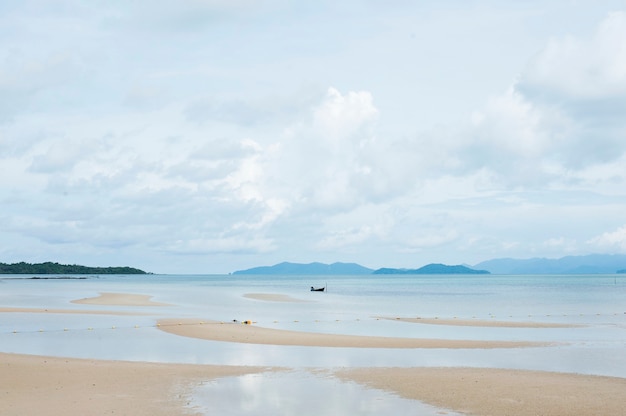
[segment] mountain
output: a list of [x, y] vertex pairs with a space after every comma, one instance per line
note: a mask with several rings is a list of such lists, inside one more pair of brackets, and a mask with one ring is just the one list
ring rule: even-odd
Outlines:
[[626, 255], [613, 255], [591, 254], [593, 255], [575, 256], [569, 256], [557, 259], [538, 258], [526, 259], [518, 259], [504, 258], [488, 260], [477, 264], [473, 266], [475, 268], [484, 269], [494, 274], [612, 274], [617, 272], [626, 268]]
[[404, 269], [382, 268], [372, 272], [375, 274], [489, 274], [489, 271], [483, 270], [477, 270], [461, 265], [456, 265], [452, 266], [441, 264], [429, 264], [418, 269]]
[[354, 275], [371, 274], [373, 270], [354, 263], [340, 263], [326, 264], [317, 262], [306, 264], [284, 262], [271, 266], [262, 266], [244, 270], [236, 271], [232, 274], [273, 275], [279, 274], [284, 275]]

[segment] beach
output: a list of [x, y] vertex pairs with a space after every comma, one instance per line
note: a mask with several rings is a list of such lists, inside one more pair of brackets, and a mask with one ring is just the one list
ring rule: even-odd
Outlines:
[[[15, 317], [27, 321], [53, 315], [77, 319], [92, 315], [105, 320], [107, 315], [121, 320], [138, 319], [153, 323], [145, 332], [125, 330], [134, 337], [152, 336], [179, 342], [206, 343], [206, 350], [222, 344], [241, 352], [232, 355], [262, 354], [266, 351], [285, 351], [285, 360], [278, 353], [270, 365], [251, 365], [217, 357], [214, 364], [169, 362], [80, 357], [0, 352], [0, 415], [119, 414], [148, 415], [202, 415], [211, 413], [195, 401], [199, 387], [247, 377], [276, 377], [296, 370], [327, 383], [358, 386], [365, 392], [373, 389], [400, 398], [433, 406], [433, 414], [503, 415], [623, 415], [626, 409], [626, 378], [571, 372], [543, 371], [515, 368], [487, 368], [458, 365], [445, 366], [403, 365], [386, 365], [385, 360], [364, 366], [359, 360], [349, 366], [329, 365], [294, 366], [288, 356], [305, 351], [309, 354], [347, 351], [349, 355], [361, 350], [371, 357], [393, 355], [396, 350], [412, 358], [432, 349], [434, 353], [451, 354], [475, 351], [483, 358], [482, 351], [516, 355], [567, 347], [565, 342], [546, 340], [465, 339], [461, 334], [470, 334], [474, 327], [476, 331], [576, 331], [588, 327], [579, 323], [521, 320], [392, 316], [371, 314], [371, 321], [346, 324], [346, 330], [329, 333], [324, 331], [296, 330], [297, 322], [271, 328], [270, 321], [221, 320], [199, 315], [199, 311], [182, 308], [173, 299], [154, 300], [156, 294], [99, 291], [93, 295], [71, 299], [67, 304], [76, 305], [76, 309], [48, 305], [34, 306], [0, 305], [0, 315]], [[242, 303], [258, 313], [290, 305], [311, 308], [327, 299], [296, 296], [292, 293], [244, 292], [239, 294]], [[350, 329], [375, 324], [388, 329], [400, 324], [404, 328], [435, 328], [459, 327], [459, 337], [427, 337], [354, 334]], [[79, 339], [95, 336], [102, 340], [113, 330], [89, 330], [81, 333], [73, 329], [73, 336]], [[52, 338], [64, 335], [43, 334]]]
[[197, 414], [188, 405], [191, 386], [221, 377], [239, 375], [261, 371], [256, 368], [225, 366], [210, 366], [89, 360], [9, 354], [0, 354], [0, 388], [2, 395], [0, 402], [0, 414], [7, 416], [40, 415], [93, 415], [116, 414], [140, 416], [153, 416], [190, 415]]

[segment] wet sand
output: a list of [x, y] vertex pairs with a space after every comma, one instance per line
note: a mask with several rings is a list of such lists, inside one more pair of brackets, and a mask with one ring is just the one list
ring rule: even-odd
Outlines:
[[335, 373], [340, 379], [355, 381], [367, 386], [397, 393], [401, 397], [418, 400], [435, 406], [473, 415], [559, 416], [580, 415], [591, 415], [616, 416], [626, 414], [626, 379], [572, 374], [500, 369], [458, 368], [361, 368], [342, 370]]
[[439, 339], [402, 338], [315, 333], [273, 329], [239, 323], [228, 323], [209, 320], [185, 319], [164, 319], [158, 321], [158, 328], [164, 331], [176, 335], [207, 340], [233, 342], [252, 344], [303, 346], [360, 348], [460, 348], [469, 349], [516, 348], [545, 346], [550, 344], [545, 343], [518, 341], [449, 340]]
[[151, 301], [152, 296], [136, 294], [116, 293], [100, 293], [100, 295], [96, 297], [73, 300], [70, 302], [77, 304], [101, 305], [114, 306], [171, 306], [170, 304]]
[[220, 377], [241, 375], [263, 371], [262, 368], [222, 366], [143, 363], [59, 358], [9, 354], [0, 353], [0, 414], [6, 416], [37, 415], [41, 416], [90, 415], [114, 414], [118, 415], [153, 416], [194, 415], [193, 409], [186, 407], [191, 389], [198, 384]]
[[0, 313], [33, 313], [56, 314], [78, 314], [85, 315], [83, 314], [96, 315], [110, 315], [133, 316], [149, 315], [145, 313], [122, 311], [93, 310], [81, 309], [64, 309], [42, 308], [18, 308], [0, 307]]
[[379, 319], [392, 320], [402, 322], [423, 324], [436, 325], [463, 326], [490, 327], [515, 328], [566, 328], [583, 327], [581, 325], [557, 323], [535, 322], [506, 321], [490, 320], [468, 319], [453, 319], [423, 318], [419, 317], [413, 318], [406, 318], [376, 317]]
[[[144, 363], [43, 357], [0, 353], [0, 414], [10, 416], [33, 414], [44, 416], [75, 414], [91, 415], [122, 414], [141, 416], [191, 415], [196, 414], [188, 405], [192, 389], [207, 381], [222, 377], [256, 373], [270, 369], [250, 367]], [[531, 416], [592, 415], [615, 416], [624, 414], [626, 399], [626, 379], [557, 373], [499, 369], [459, 368], [357, 368], [329, 371], [341, 380], [357, 382], [365, 386], [395, 393], [402, 397], [421, 401], [440, 408], [473, 415], [508, 415]]]
[[[93, 415], [110, 414], [123, 414], [140, 416], [191, 415], [196, 413], [188, 405], [192, 389], [204, 382], [220, 377], [235, 376], [272, 370], [267, 368], [252, 367], [146, 363], [45, 357], [0, 353], [0, 414], [11, 416], [34, 414], [45, 416], [73, 414]], [[323, 374], [332, 374], [342, 380], [356, 382], [368, 387], [389, 391], [409, 399], [419, 400], [440, 408], [473, 415], [616, 415], [626, 415], [626, 379], [572, 374], [502, 369], [458, 368], [374, 368], [322, 369]], [[512, 348], [539, 346], [543, 344], [523, 342], [412, 339], [321, 334], [271, 329], [237, 323], [222, 323], [211, 321], [167, 319], [159, 321], [158, 328], [171, 334], [220, 341], [284, 345], [383, 348]], [[150, 301], [150, 295], [103, 294], [97, 298], [83, 299], [76, 302], [100, 305], [142, 306], [165, 306], [160, 303]], [[19, 312], [49, 310], [33, 308], [2, 308], [6, 311]], [[67, 313], [86, 313], [68, 309]], [[471, 320], [471, 324], [484, 324]]]
[[281, 294], [256, 293], [250, 293], [242, 295], [246, 298], [265, 301], [274, 302], [283, 302], [304, 303], [311, 301], [294, 298], [290, 296]]

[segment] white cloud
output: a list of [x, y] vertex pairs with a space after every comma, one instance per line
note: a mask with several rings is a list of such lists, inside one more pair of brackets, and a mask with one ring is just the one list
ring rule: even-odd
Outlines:
[[604, 251], [608, 250], [610, 252], [615, 250], [622, 253], [626, 253], [626, 224], [613, 231], [606, 232], [587, 241], [587, 243], [592, 246], [596, 248]]
[[596, 99], [619, 96], [623, 99], [626, 92], [626, 12], [622, 11], [610, 12], [600, 24], [592, 39], [579, 38], [572, 36], [551, 39], [547, 46], [532, 60], [522, 79], [523, 84], [529, 84], [532, 89], [546, 88], [550, 91], [575, 99]]
[[[593, 235], [601, 235], [593, 216], [621, 224], [626, 184], [624, 12], [606, 13], [606, 5], [584, 4], [585, 12], [539, 2], [512, 7], [507, 3], [478, 3], [451, 9], [432, 3], [404, 3], [389, 7], [367, 6], [347, 21], [334, 8], [351, 9], [356, 4], [324, 2], [302, 8], [286, 6], [285, 2], [186, 2], [172, 7], [168, 2], [94, 5], [70, 1], [54, 7], [34, 1], [3, 9], [0, 22], [9, 35], [0, 38], [0, 192], [2, 202], [0, 240], [13, 256], [27, 256], [31, 245], [37, 254], [76, 252], [83, 258], [118, 259], [115, 247], [124, 247], [124, 257], [193, 268], [202, 262], [229, 262], [228, 271], [239, 261], [285, 260], [288, 255], [312, 262], [321, 254], [332, 261], [349, 258], [375, 266], [414, 265], [419, 259], [464, 262], [466, 257], [575, 252]], [[621, 244], [611, 233], [593, 241], [609, 250]], [[189, 266], [167, 254], [195, 256]]]
[[355, 92], [351, 91], [344, 95], [334, 88], [329, 88], [326, 99], [314, 112], [314, 125], [320, 129], [320, 134], [336, 140], [340, 139], [345, 140], [361, 129], [365, 123], [369, 122], [377, 116], [378, 110], [374, 107], [372, 95], [366, 91]]

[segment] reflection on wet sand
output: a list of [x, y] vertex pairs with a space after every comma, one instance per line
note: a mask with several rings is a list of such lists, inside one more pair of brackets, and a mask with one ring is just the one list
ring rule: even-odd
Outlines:
[[432, 416], [443, 415], [454, 416], [459, 414], [422, 403], [418, 401], [399, 397], [394, 393], [366, 387], [349, 380], [342, 380], [335, 377], [329, 372], [281, 371], [250, 374], [210, 381], [193, 389], [190, 406], [204, 414], [221, 414], [252, 415], [287, 414], [303, 416], [316, 416], [323, 414], [368, 416], [369, 415], [394, 414], [412, 416]]

